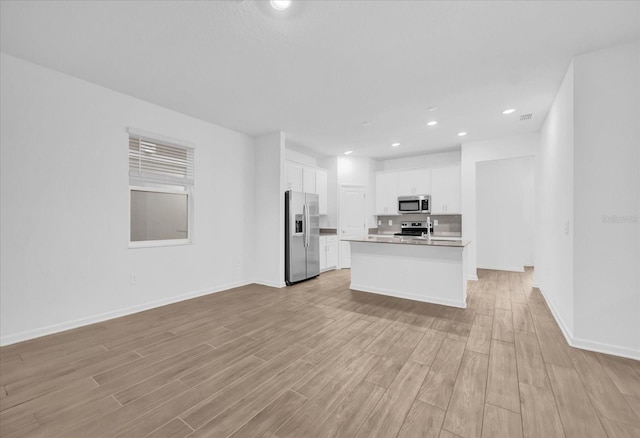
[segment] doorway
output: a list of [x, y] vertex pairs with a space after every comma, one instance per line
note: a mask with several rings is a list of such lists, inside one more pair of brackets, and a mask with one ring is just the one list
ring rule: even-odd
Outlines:
[[[341, 186], [339, 194], [339, 233], [340, 239], [356, 237], [363, 237], [367, 234], [366, 221], [366, 207], [365, 188], [362, 186]], [[350, 246], [349, 242], [340, 241], [339, 252], [339, 268], [350, 268]]]
[[476, 166], [477, 268], [522, 272], [525, 266], [533, 266], [533, 203], [534, 183], [533, 160], [532, 156], [479, 162]]

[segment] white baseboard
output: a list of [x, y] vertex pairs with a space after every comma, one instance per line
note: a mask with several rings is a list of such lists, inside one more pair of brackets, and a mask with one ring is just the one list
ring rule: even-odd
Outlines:
[[631, 359], [640, 360], [640, 351], [626, 347], [586, 340], [585, 339], [575, 338], [562, 319], [559, 315], [553, 303], [549, 299], [542, 286], [536, 286], [540, 291], [554, 318], [561, 330], [568, 344], [573, 347], [591, 351], [623, 357]]
[[573, 338], [572, 330], [567, 327], [564, 321], [560, 316], [557, 310], [554, 305], [549, 299], [543, 288], [538, 286], [538, 288], [540, 291], [555, 320], [562, 332], [565, 338], [570, 345], [572, 345], [571, 341]]
[[625, 347], [607, 344], [581, 339], [573, 338], [571, 342], [568, 341], [572, 347], [574, 347], [586, 350], [618, 356], [636, 360], [640, 360], [640, 351], [635, 350]]
[[265, 281], [261, 280], [257, 280], [253, 283], [265, 286], [277, 288], [281, 288], [286, 287], [286, 283], [284, 282], [276, 282], [267, 280]]
[[472, 281], [478, 281], [478, 279], [477, 275], [467, 275], [467, 280]]
[[460, 308], [467, 308], [466, 302], [462, 302], [420, 295], [416, 295], [389, 290], [381, 288], [374, 288], [367, 286], [363, 286], [352, 283], [350, 285], [350, 289], [360, 291], [385, 295], [411, 300], [443, 305]]
[[478, 265], [476, 269], [497, 270], [503, 271], [520, 272], [525, 272], [524, 267], [524, 266], [515, 267], [495, 266], [482, 266]]
[[0, 337], [0, 346], [4, 346], [20, 342], [77, 328], [92, 324], [101, 322], [159, 307], [194, 298], [219, 292], [254, 283], [250, 281], [246, 282], [231, 283], [213, 288], [195, 291], [143, 304], [103, 313], [34, 329], [12, 334], [6, 335]]

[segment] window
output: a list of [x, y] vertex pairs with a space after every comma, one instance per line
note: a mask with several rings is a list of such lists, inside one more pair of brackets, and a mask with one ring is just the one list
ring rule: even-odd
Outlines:
[[194, 177], [194, 148], [185, 143], [129, 128], [130, 225], [130, 248], [155, 246], [174, 245], [191, 243], [193, 223], [193, 201], [192, 196]]

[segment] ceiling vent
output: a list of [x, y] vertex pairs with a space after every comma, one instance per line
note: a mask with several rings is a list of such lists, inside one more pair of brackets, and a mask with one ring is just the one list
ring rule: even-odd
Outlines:
[[522, 114], [520, 117], [520, 121], [530, 120], [532, 117], [532, 113], [527, 113], [529, 114]]

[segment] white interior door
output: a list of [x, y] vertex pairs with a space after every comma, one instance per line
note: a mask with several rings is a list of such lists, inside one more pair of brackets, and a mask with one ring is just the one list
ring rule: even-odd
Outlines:
[[[363, 187], [340, 187], [339, 215], [339, 234], [341, 239], [349, 237], [361, 237], [365, 236], [367, 232], [366, 223], [366, 212], [365, 191]], [[350, 268], [350, 247], [348, 242], [341, 241], [339, 248], [339, 262], [340, 268]]]

